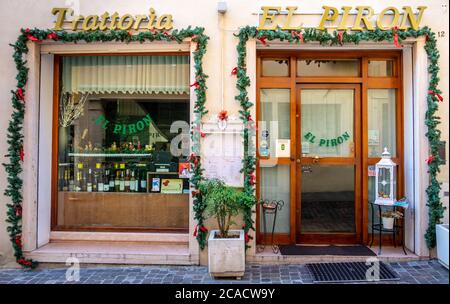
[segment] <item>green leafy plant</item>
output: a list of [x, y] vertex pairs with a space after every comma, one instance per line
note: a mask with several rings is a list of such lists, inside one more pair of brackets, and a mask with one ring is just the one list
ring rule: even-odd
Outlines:
[[243, 203], [249, 199], [246, 194], [233, 187], [226, 186], [224, 182], [215, 178], [213, 179], [207, 179], [201, 182], [199, 189], [203, 196], [203, 199], [206, 205], [205, 212], [205, 216], [217, 218], [218, 228], [220, 232], [220, 238], [226, 238], [230, 237], [229, 232], [230, 226], [234, 224], [233, 217], [237, 216], [243, 209]]

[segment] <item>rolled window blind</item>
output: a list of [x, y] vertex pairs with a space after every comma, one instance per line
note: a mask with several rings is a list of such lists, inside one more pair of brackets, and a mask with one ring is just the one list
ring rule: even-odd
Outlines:
[[104, 93], [175, 94], [180, 94], [189, 93], [189, 56], [65, 56], [62, 60], [62, 80], [63, 92], [100, 94]]

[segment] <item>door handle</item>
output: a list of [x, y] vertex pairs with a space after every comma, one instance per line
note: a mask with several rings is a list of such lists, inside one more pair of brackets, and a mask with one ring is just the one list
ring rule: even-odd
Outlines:
[[313, 159], [312, 162], [315, 164], [319, 163], [320, 159], [320, 157], [316, 155]]
[[301, 159], [299, 158], [290, 157], [291, 162], [292, 161], [296, 161], [297, 163], [301, 163]]

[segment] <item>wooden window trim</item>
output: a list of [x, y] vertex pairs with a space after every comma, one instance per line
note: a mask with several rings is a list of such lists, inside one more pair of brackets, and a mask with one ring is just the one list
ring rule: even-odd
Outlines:
[[[397, 163], [397, 193], [398, 197], [404, 196], [404, 179], [403, 166], [404, 162], [403, 123], [404, 119], [403, 106], [403, 97], [402, 52], [395, 50], [348, 50], [344, 51], [326, 50], [322, 51], [302, 50], [258, 50], [257, 56], [256, 105], [256, 120], [260, 121], [259, 89], [280, 88], [291, 88], [291, 106], [295, 101], [296, 86], [301, 83], [352, 83], [361, 85], [361, 151], [360, 155], [361, 167], [360, 171], [361, 185], [361, 203], [362, 207], [361, 220], [357, 225], [361, 225], [361, 243], [367, 244], [369, 240], [368, 213], [368, 166], [376, 164], [380, 158], [368, 157], [368, 125], [367, 121], [368, 115], [367, 104], [368, 100], [367, 89], [387, 89], [392, 88], [396, 89], [396, 156], [392, 160]], [[297, 58], [308, 59], [360, 59], [360, 77], [298, 77], [296, 72], [297, 64]], [[266, 57], [290, 57], [291, 77], [260, 77], [260, 69], [261, 59]], [[294, 189], [300, 186], [294, 170], [291, 169], [291, 232], [289, 238], [284, 234], [275, 234], [275, 242], [280, 244], [295, 243], [295, 216], [295, 206], [298, 202]], [[390, 77], [384, 77], [368, 76], [368, 59], [375, 60], [394, 60], [394, 74]], [[259, 139], [257, 135], [256, 139], [257, 163], [256, 168], [257, 184], [260, 185], [260, 163], [265, 161], [259, 159]], [[295, 121], [291, 120], [291, 155], [296, 155], [296, 132], [292, 125]], [[257, 242], [261, 241], [264, 236], [260, 230], [260, 213], [259, 208], [257, 204], [256, 224], [257, 234], [256, 232]], [[292, 158], [278, 159], [280, 165], [287, 165], [291, 162]], [[260, 186], [256, 190], [257, 198], [260, 199]], [[291, 112], [297, 113], [296, 108], [291, 107]], [[293, 177], [298, 181], [292, 181]]]
[[51, 231], [80, 231], [103, 232], [172, 232], [187, 233], [190, 228], [152, 228], [130, 227], [96, 227], [92, 226], [74, 227], [61, 226], [57, 224], [58, 212], [58, 189], [57, 185], [58, 181], [58, 163], [59, 129], [58, 125], [59, 113], [59, 104], [62, 60], [62, 57], [73, 56], [140, 56], [138, 55], [155, 56], [161, 55], [170, 56], [190, 56], [190, 52], [141, 52], [135, 53], [131, 52], [129, 53], [81, 53], [59, 54], [54, 54], [53, 79], [53, 88], [52, 121], [52, 146], [51, 169], [51, 212], [50, 225]]

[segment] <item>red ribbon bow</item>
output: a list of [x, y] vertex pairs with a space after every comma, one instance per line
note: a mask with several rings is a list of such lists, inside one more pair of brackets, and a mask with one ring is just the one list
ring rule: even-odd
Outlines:
[[20, 159], [23, 163], [24, 160], [24, 150], [22, 145], [20, 148], [19, 154], [20, 158]]
[[234, 75], [232, 76], [237, 75], [238, 69], [237, 67], [234, 67], [231, 72], [231, 75]]
[[223, 111], [219, 112], [218, 117], [219, 120], [224, 121], [222, 120], [226, 120], [228, 119], [228, 115], [226, 110], [221, 110]]
[[196, 225], [194, 229], [193, 236], [196, 237], [197, 235], [198, 229], [198, 225]]
[[15, 244], [20, 247], [22, 247], [22, 245], [21, 236], [19, 235], [18, 234], [15, 238]]
[[394, 44], [397, 48], [401, 48], [402, 47], [399, 42], [398, 29], [398, 28], [399, 27], [395, 26], [392, 31], [393, 31]]
[[305, 42], [304, 41], [303, 37], [302, 32], [293, 31], [291, 32], [291, 36], [294, 40], [295, 37], [298, 37], [301, 42]]
[[340, 44], [342, 47], [343, 43], [343, 36], [344, 32], [338, 32], [337, 36]]
[[200, 130], [200, 135], [203, 139], [206, 135], [207, 134], [201, 131]]
[[428, 94], [438, 98], [439, 101], [442, 102], [443, 102], [443, 97], [439, 94], [431, 90], [430, 91], [429, 89]]
[[15, 208], [16, 214], [16, 216], [22, 216], [22, 208], [20, 205]]
[[431, 154], [426, 160], [427, 164], [429, 165], [433, 162], [434, 158], [433, 154], [432, 156]]
[[24, 95], [23, 90], [22, 88], [18, 88], [16, 91], [16, 95], [20, 100], [24, 101]]
[[27, 266], [31, 266], [32, 264], [31, 262], [26, 260], [22, 258], [18, 260], [17, 259], [17, 263], [19, 263], [21, 265]]
[[245, 243], [248, 243], [250, 239], [249, 240], [249, 236], [247, 232], [245, 234]]
[[47, 35], [47, 39], [57, 39], [58, 37], [59, 36], [55, 33], [50, 33]]
[[258, 39], [263, 45], [267, 45], [266, 39], [267, 38], [263, 36], [263, 37], [258, 38]]
[[250, 185], [254, 185], [256, 182], [256, 177], [253, 173], [250, 177], [250, 180], [249, 181]]
[[200, 226], [200, 231], [204, 232], [205, 234], [208, 230], [205, 226], [201, 225], [203, 226]]
[[199, 89], [200, 86], [198, 81], [194, 82], [194, 83], [189, 86], [191, 87], [196, 87], [194, 88]]

